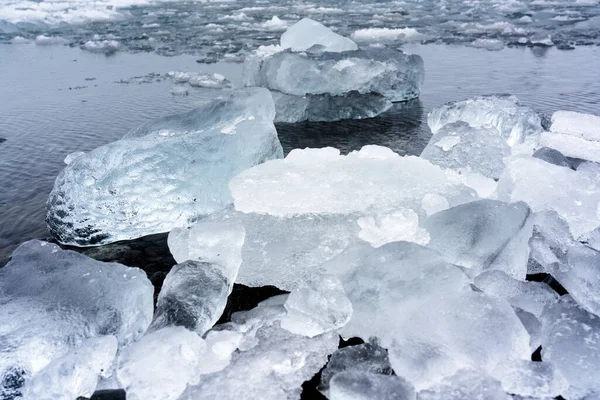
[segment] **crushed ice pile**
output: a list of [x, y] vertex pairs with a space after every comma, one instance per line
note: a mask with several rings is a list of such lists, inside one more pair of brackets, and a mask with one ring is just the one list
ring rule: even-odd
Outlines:
[[[33, 400], [89, 398], [96, 389], [125, 389], [128, 400], [300, 399], [305, 381], [316, 380], [318, 390], [329, 399], [545, 399], [557, 397], [591, 400], [600, 397], [600, 151], [600, 117], [563, 110], [546, 119], [511, 95], [490, 95], [449, 103], [432, 111], [427, 119], [434, 136], [420, 157], [399, 155], [384, 147], [371, 145], [344, 155], [334, 148], [294, 149], [284, 158], [274, 125], [275, 107], [271, 94], [265, 88], [244, 88], [185, 114], [148, 122], [117, 141], [87, 153], [70, 154], [47, 203], [47, 223], [62, 245], [92, 246], [169, 230], [168, 246], [177, 264], [167, 274], [153, 309], [153, 286], [142, 270], [98, 261], [50, 243], [35, 240], [21, 244], [0, 276], [0, 398]], [[321, 27], [319, 41], [340, 52], [277, 52], [281, 69], [288, 59], [323, 65], [347, 61], [354, 43]], [[227, 322], [218, 324], [235, 283], [256, 286], [272, 285], [289, 292], [263, 301], [251, 310], [235, 312]], [[285, 33], [281, 43], [304, 50], [315, 45]], [[400, 89], [384, 80], [368, 83], [393, 97]], [[363, 344], [343, 347], [339, 339], [362, 338]], [[272, 82], [293, 87], [293, 81], [276, 79]], [[331, 82], [330, 91], [344, 82]]]
[[276, 122], [330, 121], [373, 117], [389, 109], [394, 101], [405, 101], [418, 97], [424, 76], [423, 59], [419, 56], [388, 48], [383, 49], [359, 48], [356, 43], [309, 18], [304, 18], [289, 28], [282, 34], [279, 46], [262, 46], [244, 63], [244, 85], [252, 87], [259, 86], [271, 89], [276, 105]]

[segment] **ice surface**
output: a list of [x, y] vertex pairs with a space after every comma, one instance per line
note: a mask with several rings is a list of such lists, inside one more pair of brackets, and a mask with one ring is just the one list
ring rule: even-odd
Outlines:
[[563, 296], [559, 302], [546, 308], [542, 316], [543, 330], [542, 359], [553, 364], [556, 370], [566, 378], [570, 385], [568, 390], [561, 394], [566, 398], [580, 398], [592, 392], [600, 392], [600, 381], [599, 377], [600, 365], [600, 318], [588, 312], [576, 305], [574, 301], [568, 296]]
[[358, 235], [359, 238], [377, 247], [390, 242], [399, 241], [409, 241], [424, 245], [428, 243], [430, 239], [429, 235], [426, 230], [419, 227], [419, 217], [413, 210], [405, 208], [400, 208], [391, 213], [385, 213], [362, 217], [356, 221], [361, 229]]
[[598, 207], [600, 200], [600, 182], [595, 172], [583, 170], [577, 171], [551, 164], [539, 159], [523, 155], [513, 156], [507, 163], [507, 167], [498, 183], [498, 199], [506, 201], [525, 201], [534, 212], [543, 211], [547, 209], [555, 210], [560, 216], [566, 220], [573, 236], [578, 237], [583, 233], [591, 231], [600, 225], [600, 219], [598, 215]]
[[292, 291], [284, 304], [287, 314], [281, 321], [281, 327], [293, 333], [310, 337], [342, 328], [350, 320], [352, 313], [352, 305], [346, 296], [341, 283], [336, 277], [328, 275], [316, 275], [302, 283], [300, 287]]
[[384, 28], [366, 28], [357, 30], [350, 36], [356, 41], [362, 43], [391, 43], [399, 41], [401, 42], [418, 41], [424, 39], [425, 35], [422, 34], [417, 30], [413, 28], [398, 28], [394, 29]]
[[569, 383], [566, 380], [553, 364], [546, 362], [536, 362], [524, 360], [520, 360], [503, 367], [497, 371], [497, 375], [502, 383], [503, 388], [509, 393], [524, 396], [536, 398], [554, 398], [566, 392]]
[[175, 227], [188, 226], [200, 217], [220, 209], [232, 201], [227, 184], [231, 177], [245, 169], [270, 159], [282, 157], [282, 149], [272, 122], [275, 112], [270, 93], [266, 89], [254, 88], [233, 92], [224, 99], [218, 99], [186, 114], [171, 116], [146, 123], [129, 133], [122, 139], [98, 148], [76, 159], [59, 174], [47, 204], [47, 223], [51, 231], [61, 242], [76, 245], [96, 245], [143, 236], [148, 234], [168, 231]]
[[538, 134], [542, 131], [541, 118], [534, 110], [521, 104], [515, 96], [507, 95], [489, 95], [487, 96], [479, 96], [463, 101], [452, 102], [435, 109], [429, 113], [427, 122], [433, 133], [437, 132], [446, 124], [459, 121], [463, 121], [475, 128], [492, 127], [497, 129], [500, 135], [511, 147], [519, 143], [523, 143], [527, 137]]
[[499, 364], [512, 359], [528, 359], [530, 355], [528, 334], [508, 303], [471, 290], [467, 277], [458, 266], [447, 263], [439, 253], [413, 243], [403, 242], [394, 242], [375, 249], [366, 244], [353, 246], [323, 266], [326, 271], [339, 276], [354, 309], [351, 321], [339, 331], [344, 337], [380, 337], [382, 346], [388, 349], [391, 363], [396, 373], [405, 378], [419, 390], [430, 386], [460, 369], [468, 366], [490, 372]]
[[222, 75], [217, 73], [209, 74], [196, 73], [192, 72], [171, 71], [166, 74], [167, 77], [171, 78], [174, 82], [179, 84], [186, 83], [193, 87], [212, 88], [216, 88], [218, 89], [231, 87], [231, 82]]
[[341, 348], [332, 354], [327, 365], [321, 373], [321, 382], [318, 388], [326, 394], [328, 390], [330, 380], [337, 374], [344, 371], [349, 370], [357, 371], [363, 373], [368, 373], [386, 375], [391, 375], [393, 371], [388, 357], [387, 350], [378, 345], [377, 342], [368, 342], [363, 344]]
[[498, 179], [505, 167], [503, 159], [511, 154], [511, 149], [503, 138], [499, 135], [497, 130], [493, 128], [473, 128], [465, 122], [456, 122], [445, 125], [435, 133], [421, 154], [421, 157], [439, 166], [467, 173], [479, 173], [487, 177]]
[[118, 358], [116, 372], [118, 381], [126, 391], [128, 400], [177, 400], [188, 384], [196, 384], [200, 378], [201, 364], [205, 361], [207, 346], [203, 339], [195, 333], [181, 327], [168, 327], [146, 334], [142, 339], [123, 349]]
[[445, 379], [440, 383], [428, 389], [418, 393], [418, 400], [463, 400], [467, 399], [472, 400], [510, 400], [513, 398], [505, 393], [499, 381], [491, 377], [469, 370], [461, 370], [454, 375]]
[[393, 101], [404, 101], [418, 97], [424, 77], [423, 59], [419, 56], [391, 49], [366, 49], [340, 53], [316, 52], [296, 53], [286, 50], [265, 56], [260, 54], [252, 56], [244, 63], [244, 86], [260, 86], [286, 94], [298, 96], [327, 94], [333, 96], [343, 96], [355, 91], [361, 94], [379, 94]]
[[570, 111], [555, 111], [552, 116], [552, 120], [551, 131], [553, 132], [576, 136], [591, 141], [600, 141], [600, 116]]
[[339, 372], [331, 379], [328, 400], [368, 400], [372, 399], [387, 400], [416, 400], [416, 395], [414, 389], [411, 384], [404, 379], [397, 376], [383, 375], [353, 370]]
[[13, 252], [12, 259], [0, 272], [0, 327], [0, 335], [4, 344], [0, 360], [0, 396], [19, 390], [21, 380], [37, 373], [54, 360], [64, 355], [87, 338], [103, 335], [115, 335], [122, 345], [137, 339], [144, 333], [151, 321], [153, 310], [153, 288], [143, 271], [114, 263], [105, 263], [93, 260], [79, 253], [62, 250], [54, 244], [33, 240], [23, 244]]
[[337, 96], [332, 96], [328, 94], [299, 96], [285, 94], [276, 91], [272, 91], [277, 111], [275, 119], [275, 122], [293, 123], [307, 120], [310, 121], [334, 121], [346, 119], [361, 119], [374, 117], [386, 111], [392, 107], [392, 102], [382, 95], [373, 93], [367, 94], [361, 94], [356, 91], [351, 92], [345, 95]]
[[565, 134], [554, 132], [543, 132], [540, 137], [539, 142], [539, 146], [552, 148], [559, 151], [566, 156], [574, 158], [582, 159], [596, 162], [600, 162], [600, 141], [587, 140], [581, 137], [569, 134]]
[[305, 51], [316, 45], [324, 46], [324, 50], [328, 52], [340, 52], [357, 50], [358, 46], [351, 40], [333, 32], [333, 31], [322, 24], [309, 18], [304, 18], [290, 27], [282, 34], [280, 41], [281, 46], [285, 49], [290, 49], [295, 52], [300, 51]]
[[474, 278], [474, 284], [485, 293], [489, 295], [505, 299], [514, 307], [518, 307], [522, 310], [529, 312], [539, 318], [545, 305], [555, 303], [558, 298], [558, 294], [544, 283], [536, 282], [526, 282], [515, 279], [503, 272], [498, 270], [490, 270], [481, 274]]
[[425, 195], [436, 194], [445, 198], [451, 206], [475, 199], [474, 193], [463, 185], [458, 174], [440, 168], [423, 159], [411, 156], [402, 157], [387, 148], [379, 146], [365, 146], [359, 151], [355, 151], [345, 156], [340, 155], [339, 150], [332, 148], [292, 150], [284, 160], [274, 160], [244, 171], [231, 180], [230, 186], [236, 210], [247, 213], [254, 212], [284, 217], [307, 213], [320, 214], [337, 214], [393, 212], [400, 208], [408, 208], [423, 216], [422, 201]]
[[571, 168], [571, 165], [566, 157], [562, 153], [557, 150], [547, 147], [541, 147], [534, 152], [532, 156], [535, 158], [538, 158], [552, 164], [563, 167]]
[[525, 279], [529, 254], [528, 240], [531, 236], [532, 228], [531, 211], [524, 202], [510, 203], [486, 199], [463, 204], [434, 214], [423, 222], [423, 226], [428, 232], [430, 236], [429, 247], [441, 253], [448, 261], [470, 269], [469, 274], [474, 276], [488, 269], [495, 269], [500, 270], [517, 279]]
[[467, 44], [467, 46], [484, 49], [491, 51], [499, 51], [504, 49], [505, 45], [503, 41], [496, 39], [489, 39], [482, 38], [474, 40], [473, 42]]
[[64, 162], [68, 165], [76, 159], [84, 155], [86, 153], [82, 151], [78, 151], [69, 154], [65, 157]]
[[218, 327], [222, 330], [238, 332], [242, 335], [237, 351], [232, 354], [230, 364], [221, 371], [202, 376], [198, 385], [188, 387], [179, 400], [225, 399], [258, 398], [266, 400], [296, 399], [300, 398], [302, 382], [312, 378], [326, 362], [329, 354], [333, 353], [338, 345], [338, 336], [332, 332], [310, 338], [293, 334], [277, 326], [286, 312], [281, 300], [285, 300], [285, 295], [282, 299], [276, 298], [260, 304], [254, 310], [232, 314], [232, 323]]
[[91, 51], [89, 52], [108, 54], [112, 54], [119, 50], [120, 46], [119, 42], [115, 40], [103, 40], [99, 41], [87, 41], [80, 47], [84, 50]]
[[99, 377], [106, 377], [109, 372], [117, 351], [118, 342], [115, 336], [101, 336], [85, 340], [77, 347], [71, 350], [63, 356], [54, 360], [33, 377], [26, 385], [23, 395], [23, 400], [71, 400], [81, 397], [91, 397], [96, 388]]

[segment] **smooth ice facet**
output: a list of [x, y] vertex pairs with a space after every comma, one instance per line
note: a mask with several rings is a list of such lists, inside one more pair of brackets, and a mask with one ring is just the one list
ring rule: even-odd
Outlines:
[[98, 148], [76, 159], [59, 174], [47, 204], [47, 223], [52, 233], [63, 243], [82, 246], [102, 244], [135, 238], [154, 233], [166, 232], [175, 227], [189, 226], [199, 218], [224, 207], [232, 201], [227, 184], [230, 179], [242, 170], [270, 159], [282, 157], [282, 151], [273, 122], [276, 111], [270, 94], [266, 89], [253, 88], [233, 92], [222, 99], [218, 99], [185, 114], [171, 116], [148, 122], [130, 132], [122, 139]]
[[452, 102], [435, 109], [429, 113], [427, 123], [435, 135], [445, 124], [459, 121], [463, 121], [475, 128], [483, 128], [488, 127], [496, 129], [501, 137], [511, 146], [524, 142], [528, 136], [539, 134], [542, 130], [541, 117], [529, 107], [521, 105], [519, 101], [515, 96], [505, 95], [489, 95], [487, 96], [479, 96], [463, 101]]
[[331, 29], [326, 27], [322, 24], [309, 18], [304, 18], [291, 26], [282, 34], [280, 42], [282, 48], [294, 51], [305, 51], [315, 45], [319, 45], [324, 46], [324, 50], [330, 52], [339, 52], [357, 50], [358, 46], [351, 40], [338, 34], [334, 33]]
[[551, 363], [520, 360], [504, 366], [497, 371], [496, 375], [501, 382], [504, 389], [508, 392], [512, 394], [537, 398], [554, 398], [564, 393], [568, 387], [568, 383], [558, 370]]
[[417, 400], [511, 400], [512, 397], [505, 393], [499, 381], [478, 372], [467, 370], [461, 370], [454, 375], [445, 379], [440, 383], [428, 389], [418, 393]]

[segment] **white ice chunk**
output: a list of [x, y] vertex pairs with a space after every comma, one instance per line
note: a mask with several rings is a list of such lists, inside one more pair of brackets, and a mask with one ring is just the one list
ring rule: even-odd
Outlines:
[[322, 24], [309, 18], [304, 18], [291, 26], [282, 34], [280, 44], [285, 49], [290, 49], [293, 51], [305, 51], [315, 45], [319, 45], [324, 46], [326, 52], [339, 52], [357, 50], [358, 46], [351, 40], [338, 34], [334, 33], [331, 29], [326, 27]]
[[51, 362], [28, 382], [23, 393], [23, 400], [71, 400], [81, 397], [91, 397], [97, 386], [98, 378], [107, 376], [109, 372], [117, 351], [118, 342], [115, 336], [101, 336], [86, 340], [63, 356]]
[[522, 202], [509, 204], [499, 201], [486, 199], [456, 206], [440, 212], [431, 216], [423, 222], [423, 226], [428, 232], [431, 238], [428, 246], [444, 255], [448, 261], [470, 269], [470, 275], [476, 275], [487, 269], [499, 269], [519, 280], [525, 279], [529, 254], [529, 247], [528, 243], [532, 230], [531, 212], [528, 206]]
[[64, 163], [68, 165], [76, 159], [86, 154], [82, 151], [76, 151], [78, 152], [74, 152], [67, 155], [64, 160]]
[[543, 330], [542, 359], [546, 362], [550, 362], [567, 380], [570, 386], [568, 390], [560, 394], [566, 398], [580, 398], [593, 392], [600, 392], [600, 380], [598, 375], [600, 370], [600, 318], [582, 309], [568, 296], [563, 296], [559, 302], [546, 308], [542, 317]]
[[459, 121], [463, 121], [475, 128], [493, 127], [497, 129], [500, 135], [511, 147], [519, 143], [523, 143], [528, 136], [539, 134], [542, 130], [540, 115], [527, 106], [523, 106], [515, 96], [503, 95], [490, 95], [488, 96], [478, 96], [464, 101], [452, 102], [435, 109], [429, 113], [427, 122], [433, 133], [437, 132], [446, 124]]
[[390, 213], [379, 214], [372, 216], [367, 216], [359, 218], [357, 222], [361, 229], [358, 235], [359, 238], [370, 243], [376, 247], [395, 241], [408, 241], [420, 244], [425, 245], [429, 242], [429, 235], [426, 230], [419, 227], [419, 217], [412, 209], [401, 208]]
[[353, 370], [341, 372], [333, 376], [330, 382], [330, 386], [328, 400], [369, 400], [373, 399], [384, 400], [416, 400], [416, 395], [413, 386], [404, 379], [397, 376], [383, 375]]
[[553, 113], [552, 118], [551, 132], [561, 133], [578, 137], [591, 141], [600, 141], [600, 116], [570, 111], [557, 111]]
[[473, 42], [467, 44], [467, 46], [477, 48], [485, 49], [491, 51], [499, 51], [504, 49], [505, 45], [502, 40], [485, 38], [475, 39]]
[[404, 42], [424, 40], [425, 36], [414, 28], [406, 28], [398, 28], [394, 29], [386, 28], [368, 28], [356, 30], [351, 36], [355, 41], [362, 43], [389, 43], [399, 41]]
[[600, 217], [597, 212], [600, 200], [600, 181], [596, 174], [583, 171], [574, 171], [564, 167], [556, 166], [539, 159], [522, 155], [511, 157], [503, 174], [498, 183], [498, 199], [506, 201], [525, 201], [531, 208], [535, 212], [551, 209], [555, 211], [568, 222], [571, 233], [575, 238], [600, 226]]
[[496, 371], [496, 375], [501, 382], [504, 389], [511, 394], [536, 398], [554, 398], [566, 392], [568, 385], [567, 381], [552, 363], [544, 362], [536, 362], [524, 360], [520, 360], [506, 365]]
[[33, 376], [55, 359], [64, 355], [87, 338], [104, 335], [113, 335], [117, 337], [121, 345], [139, 339], [151, 322], [153, 310], [153, 287], [143, 271], [114, 263], [105, 263], [94, 260], [76, 252], [63, 250], [54, 244], [34, 240], [24, 243], [14, 251], [11, 261], [0, 270], [0, 335], [4, 344], [0, 360], [0, 396], [19, 389], [5, 386]]
[[500, 382], [495, 379], [475, 371], [467, 370], [461, 370], [454, 375], [445, 379], [440, 383], [426, 390], [419, 392], [417, 400], [512, 400], [511, 396], [504, 392]]
[[490, 178], [498, 179], [505, 167], [503, 159], [511, 154], [511, 149], [495, 128], [473, 128], [465, 122], [456, 122], [445, 125], [435, 133], [421, 154], [422, 158], [426, 159], [439, 166], [467, 173], [471, 172], [478, 173]]
[[47, 223], [51, 231], [61, 242], [76, 245], [94, 245], [135, 238], [153, 233], [166, 232], [176, 227], [189, 226], [200, 217], [222, 208], [232, 201], [227, 183], [234, 175], [247, 168], [273, 158], [281, 158], [283, 153], [273, 122], [275, 111], [270, 93], [265, 89], [253, 88], [233, 92], [222, 99], [218, 99], [185, 114], [167, 117], [146, 123], [129, 133], [122, 139], [98, 148], [76, 159], [59, 174], [47, 204]]
[[329, 275], [317, 275], [304, 282], [302, 286], [292, 291], [284, 304], [287, 314], [281, 321], [281, 327], [295, 334], [311, 337], [327, 332], [334, 331], [342, 327], [350, 320], [352, 313], [352, 305], [346, 296], [341, 283], [336, 277]]
[[200, 336], [182, 327], [168, 327], [149, 333], [137, 342], [124, 349], [119, 355], [116, 372], [118, 381], [126, 391], [128, 400], [177, 400], [188, 384], [196, 384], [200, 378], [200, 371], [208, 350], [205, 342]]
[[489, 295], [507, 300], [513, 307], [517, 307], [523, 310], [531, 313], [538, 317], [540, 316], [545, 305], [555, 303], [558, 298], [558, 294], [547, 285], [539, 282], [526, 282], [515, 279], [503, 272], [498, 270], [489, 270], [474, 278], [474, 284], [485, 293]]
[[552, 132], [543, 132], [540, 136], [539, 143], [539, 147], [548, 147], [556, 150], [569, 157], [582, 159], [596, 162], [600, 162], [600, 141], [592, 140], [587, 140], [581, 137], [575, 135]]

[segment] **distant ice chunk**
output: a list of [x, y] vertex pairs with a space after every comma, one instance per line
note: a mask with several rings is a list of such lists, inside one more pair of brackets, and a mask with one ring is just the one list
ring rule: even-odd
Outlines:
[[117, 351], [118, 342], [115, 336], [101, 336], [85, 340], [77, 347], [71, 350], [63, 356], [54, 360], [33, 377], [26, 385], [23, 395], [23, 400], [71, 400], [81, 397], [91, 397], [97, 386], [98, 378], [107, 376], [110, 370]]
[[559, 302], [546, 308], [542, 317], [543, 330], [542, 359], [552, 364], [567, 380], [569, 384], [568, 390], [560, 394], [566, 398], [580, 398], [593, 392], [600, 392], [600, 381], [597, 376], [600, 369], [600, 318], [582, 309], [568, 296], [563, 296]]
[[273, 16], [272, 19], [265, 21], [261, 26], [270, 31], [276, 31], [285, 30], [288, 26], [288, 22], [283, 20], [282, 20], [276, 16]]
[[[14, 251], [11, 261], [0, 271], [0, 317], [4, 347], [0, 361], [0, 397], [12, 391], [18, 393], [18, 383], [36, 374], [54, 360], [62, 356], [88, 338], [105, 335], [115, 335], [122, 346], [140, 338], [151, 322], [153, 310], [153, 287], [143, 271], [114, 263], [105, 263], [93, 260], [77, 252], [62, 250], [54, 244], [33, 240], [24, 243]], [[62, 360], [68, 362], [68, 357]]]
[[[444, 197], [453, 206], [476, 198], [473, 192], [462, 184], [459, 176], [454, 172], [442, 169], [421, 158], [412, 156], [402, 157], [387, 148], [379, 146], [365, 146], [359, 151], [354, 151], [345, 156], [340, 155], [339, 150], [332, 148], [292, 150], [284, 160], [274, 160], [244, 171], [231, 180], [230, 187], [236, 209], [246, 213], [254, 212], [284, 217], [306, 213], [321, 214], [332, 214], [371, 213], [379, 211], [393, 211], [401, 207], [412, 209], [419, 215], [423, 215], [422, 200], [427, 194], [437, 194]], [[399, 192], [398, 187], [406, 188]]]
[[324, 50], [330, 52], [340, 52], [357, 50], [358, 46], [351, 40], [338, 34], [334, 33], [331, 29], [326, 27], [322, 24], [309, 18], [304, 18], [293, 25], [286, 30], [281, 37], [280, 44], [285, 49], [290, 49], [296, 52], [301, 51], [305, 51], [315, 45], [324, 46]]
[[82, 49], [85, 50], [96, 53], [112, 54], [119, 50], [120, 46], [119, 42], [115, 40], [101, 40], [99, 41], [87, 41], [82, 45]]
[[191, 72], [171, 71], [166, 74], [166, 77], [170, 78], [174, 83], [181, 84], [188, 83], [191, 87], [212, 88], [218, 88], [218, 89], [231, 87], [231, 82], [222, 75], [217, 73], [209, 74]]
[[578, 238], [581, 234], [591, 231], [600, 225], [600, 218], [598, 211], [600, 200], [600, 181], [596, 173], [584, 170], [576, 171], [564, 167], [556, 166], [539, 159], [524, 155], [512, 156], [508, 161], [506, 168], [498, 183], [498, 199], [506, 201], [525, 201], [535, 213], [548, 209], [555, 210], [560, 216], [566, 220], [573, 236]]
[[231, 178], [244, 169], [274, 158], [281, 158], [283, 153], [273, 122], [275, 111], [270, 93], [265, 89], [253, 88], [233, 92], [224, 98], [215, 100], [193, 111], [148, 122], [130, 132], [122, 139], [98, 148], [78, 158], [61, 172], [57, 178], [47, 204], [47, 223], [52, 234], [64, 243], [83, 246], [96, 245], [140, 237], [151, 233], [166, 232], [176, 227], [188, 226], [201, 217], [224, 207], [232, 201], [227, 184]]
[[473, 128], [466, 123], [460, 121], [445, 125], [435, 133], [421, 154], [422, 158], [426, 159], [439, 166], [463, 172], [479, 173], [487, 177], [498, 179], [504, 169], [504, 158], [511, 154], [511, 149], [495, 128]]
[[303, 282], [302, 286], [292, 291], [284, 304], [287, 314], [281, 321], [281, 327], [295, 334], [311, 337], [327, 332], [334, 331], [342, 327], [350, 320], [352, 313], [352, 304], [346, 296], [341, 283], [335, 276], [327, 275], [317, 275]]
[[35, 44], [38, 45], [42, 46], [59, 45], [64, 45], [69, 43], [68, 40], [58, 36], [50, 36], [40, 35], [35, 38]]
[[548, 362], [536, 362], [525, 360], [520, 360], [508, 364], [498, 369], [496, 373], [501, 382], [503, 387], [508, 393], [535, 398], [554, 398], [566, 392], [569, 385], [567, 381], [553, 364]]
[[398, 28], [394, 29], [386, 28], [369, 28], [356, 30], [351, 36], [355, 41], [362, 43], [390, 43], [398, 41], [406, 42], [411, 41], [418, 41], [424, 39], [426, 35], [424, 35], [414, 28], [410, 28]]
[[330, 382], [329, 397], [330, 400], [369, 400], [373, 399], [384, 400], [416, 400], [416, 395], [413, 386], [404, 379], [398, 376], [383, 375], [353, 370], [341, 372], [333, 376]]
[[463, 121], [475, 128], [493, 127], [497, 129], [501, 137], [506, 140], [509, 147], [524, 142], [528, 136], [536, 135], [543, 131], [540, 115], [530, 108], [522, 105], [515, 96], [507, 95], [489, 95], [487, 96], [479, 96], [463, 101], [452, 102], [435, 109], [429, 113], [427, 122], [433, 133], [437, 132], [446, 124], [459, 121]]
[[460, 268], [445, 261], [439, 253], [413, 243], [403, 242], [394, 242], [375, 249], [367, 245], [355, 245], [322, 266], [329, 273], [338, 275], [353, 306], [352, 320], [339, 331], [345, 337], [368, 337], [375, 336], [381, 339], [381, 345], [388, 349], [391, 363], [395, 372], [405, 378], [419, 390], [430, 386], [466, 366], [487, 371], [510, 359], [526, 359], [530, 357], [529, 336], [521, 323], [508, 303], [471, 290], [469, 280]]
[[359, 344], [361, 345], [350, 346], [339, 349], [333, 353], [327, 365], [321, 374], [321, 382], [318, 388], [327, 395], [331, 379], [338, 373], [349, 370], [358, 371], [362, 373], [368, 373], [384, 375], [392, 375], [393, 370], [389, 360], [387, 350], [379, 346], [376, 341]]
[[503, 272], [498, 270], [490, 270], [481, 274], [474, 278], [474, 284], [485, 293], [492, 296], [506, 299], [513, 307], [517, 307], [523, 310], [531, 313], [538, 317], [540, 316], [545, 305], [555, 303], [558, 299], [558, 294], [547, 285], [539, 282], [529, 282], [517, 280]]
[[467, 44], [467, 46], [477, 48], [485, 49], [491, 51], [498, 51], [503, 50], [505, 46], [503, 41], [497, 39], [482, 38], [474, 40], [473, 42]]
[[510, 204], [495, 200], [485, 199], [463, 204], [434, 214], [423, 222], [423, 226], [428, 232], [430, 236], [429, 247], [441, 253], [450, 262], [468, 268], [471, 275], [477, 275], [483, 271], [490, 269], [500, 270], [519, 280], [524, 280], [527, 272], [527, 263], [529, 255], [529, 247], [528, 242], [532, 232], [532, 221], [530, 217], [531, 212], [528, 206], [522, 202]]
[[195, 333], [181, 327], [167, 327], [148, 334], [137, 342], [123, 349], [118, 358], [116, 372], [118, 381], [126, 391], [128, 400], [177, 400], [188, 384], [196, 384], [200, 378], [200, 369], [207, 352], [207, 346], [203, 339]]
[[513, 398], [504, 391], [499, 381], [491, 377], [472, 370], [461, 370], [454, 375], [445, 379], [440, 383], [432, 387], [418, 393], [418, 400], [464, 400], [468, 399], [475, 400], [510, 400]]

